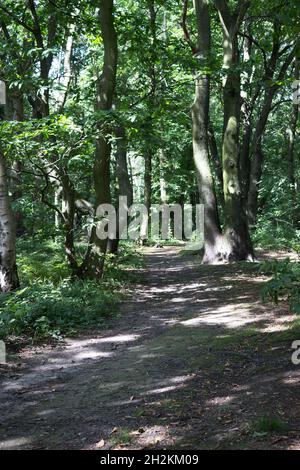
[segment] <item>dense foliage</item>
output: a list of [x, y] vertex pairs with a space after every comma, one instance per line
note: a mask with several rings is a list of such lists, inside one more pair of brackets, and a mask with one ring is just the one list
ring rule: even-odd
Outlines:
[[[1, 241], [2, 291], [0, 325], [1, 335], [25, 333], [34, 336], [70, 334], [76, 329], [97, 324], [114, 308], [115, 298], [110, 285], [124, 267], [122, 250], [112, 264], [108, 253], [117, 253], [117, 247], [99, 241], [95, 235], [96, 209], [99, 204], [112, 202], [117, 208], [119, 195], [126, 193], [136, 203], [154, 204], [161, 203], [182, 204], [203, 202], [207, 207], [206, 244], [204, 260], [208, 262], [253, 259], [252, 241], [255, 246], [298, 249], [300, 235], [299, 162], [298, 105], [293, 99], [293, 82], [299, 78], [299, 45], [296, 3], [292, 0], [245, 1], [241, 0], [193, 2], [182, 0], [91, 0], [0, 0], [0, 78], [6, 85], [6, 105], [1, 108], [0, 140], [1, 150], [1, 227], [12, 227]], [[282, 263], [267, 291], [276, 301], [284, 291], [299, 310], [299, 269]], [[15, 248], [17, 252], [18, 276], [15, 264]], [[207, 86], [207, 96], [198, 93]], [[194, 99], [192, 130], [191, 107]], [[18, 240], [15, 247], [14, 224]], [[229, 25], [230, 34], [226, 40], [226, 30]], [[20, 287], [15, 293], [7, 292]]]

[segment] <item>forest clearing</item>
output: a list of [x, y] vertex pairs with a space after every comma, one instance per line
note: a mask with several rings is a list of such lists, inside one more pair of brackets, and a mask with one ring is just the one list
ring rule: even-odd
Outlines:
[[107, 452], [158, 451], [247, 450], [300, 450], [300, 267], [299, 52], [299, 7], [294, 0], [69, 0], [0, 0], [0, 450], [87, 450], [110, 456]]

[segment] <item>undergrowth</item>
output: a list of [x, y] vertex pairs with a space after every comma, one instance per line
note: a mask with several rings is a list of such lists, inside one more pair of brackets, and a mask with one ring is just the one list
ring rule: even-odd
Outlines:
[[260, 269], [262, 273], [272, 275], [272, 279], [266, 283], [262, 291], [262, 295], [265, 300], [270, 300], [277, 304], [280, 300], [284, 300], [288, 301], [292, 312], [295, 313], [300, 314], [300, 263], [291, 262], [289, 258], [285, 260], [281, 261], [276, 260], [263, 263]]
[[123, 245], [118, 256], [110, 257], [107, 261], [104, 279], [100, 284], [92, 281], [72, 280], [69, 275], [61, 246], [52, 241], [33, 243], [19, 241], [19, 249], [18, 264], [22, 285], [20, 289], [14, 292], [2, 295], [0, 299], [0, 339], [7, 339], [15, 336], [20, 337], [22, 336], [33, 341], [49, 339], [59, 339], [65, 336], [75, 335], [81, 331], [92, 328], [104, 327], [108, 316], [118, 315], [118, 304], [123, 295], [123, 288], [128, 280], [134, 280], [129, 271], [142, 265], [141, 255], [136, 253], [130, 245]]

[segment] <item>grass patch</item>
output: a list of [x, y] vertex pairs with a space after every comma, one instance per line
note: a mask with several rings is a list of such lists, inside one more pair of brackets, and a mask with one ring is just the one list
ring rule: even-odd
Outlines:
[[131, 441], [133, 437], [130, 430], [126, 428], [121, 428], [123, 429], [119, 429], [111, 435], [111, 443], [116, 446], [117, 445], [122, 445], [129, 444]]
[[60, 245], [52, 241], [33, 243], [19, 241], [18, 254], [18, 264], [22, 288], [14, 292], [0, 296], [0, 339], [9, 340], [10, 337], [22, 337], [34, 341], [53, 339], [57, 340], [65, 336], [73, 336], [86, 329], [104, 327], [108, 317], [118, 314], [118, 304], [124, 295], [122, 289], [128, 281], [128, 273], [142, 265], [142, 258], [140, 254], [136, 254], [131, 246], [122, 245], [118, 256], [110, 257], [107, 261], [107, 265], [104, 278], [100, 284], [92, 281], [72, 280], [69, 276], [64, 253]]
[[255, 437], [262, 437], [265, 435], [272, 433], [276, 433], [281, 434], [287, 432], [289, 429], [288, 425], [279, 418], [275, 416], [261, 416], [254, 424], [254, 433]]

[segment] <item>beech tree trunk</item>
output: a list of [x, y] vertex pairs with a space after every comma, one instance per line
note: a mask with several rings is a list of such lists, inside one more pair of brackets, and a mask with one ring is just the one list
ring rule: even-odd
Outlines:
[[248, 193], [247, 211], [248, 219], [250, 225], [255, 225], [256, 221], [258, 205], [258, 194], [263, 168], [264, 156], [262, 146], [262, 141], [271, 109], [273, 97], [275, 93], [275, 90], [271, 89], [266, 92], [261, 112], [257, 122], [254, 134], [252, 148], [252, 157]]
[[[195, 81], [195, 99], [192, 109], [193, 152], [195, 166], [201, 203], [204, 204], [205, 215], [204, 234], [205, 241], [203, 263], [213, 263], [219, 261], [222, 253], [222, 235], [219, 220], [217, 206], [209, 160], [209, 143], [208, 136], [209, 114], [210, 84], [210, 78], [208, 74], [204, 74], [200, 71]], [[205, 63], [209, 58], [211, 42], [210, 17], [207, 0], [196, 0], [194, 3], [197, 22], [198, 39], [197, 44], [197, 54]]]
[[[12, 195], [12, 202], [17, 202], [21, 199], [23, 191], [22, 190], [22, 180], [21, 176], [22, 168], [22, 162], [18, 160], [15, 160], [12, 165], [10, 175], [11, 173], [11, 178], [10, 183]], [[12, 120], [20, 122], [24, 121], [24, 101], [22, 92], [20, 90], [14, 89], [9, 97], [11, 104], [11, 116]], [[23, 212], [19, 209], [14, 210], [14, 215], [16, 226], [16, 232], [17, 236], [22, 236], [25, 232], [25, 228], [23, 218]]]
[[[96, 111], [110, 111], [112, 107], [116, 84], [117, 62], [118, 49], [117, 48], [117, 36], [114, 24], [114, 16], [113, 11], [114, 5], [113, 0], [99, 0], [99, 18], [104, 47], [104, 62], [102, 74], [98, 81], [98, 87], [96, 107]], [[94, 166], [95, 209], [95, 216], [98, 205], [111, 202], [110, 187], [110, 168], [111, 148], [110, 135], [112, 131], [110, 123], [99, 123], [98, 136], [96, 143]], [[92, 226], [89, 245], [82, 268], [82, 276], [99, 280], [103, 276], [104, 259], [107, 247], [107, 240], [101, 240], [97, 237], [96, 226]]]
[[[299, 228], [300, 224], [300, 209], [297, 202], [297, 179], [295, 171], [296, 170], [295, 151], [295, 147], [297, 135], [297, 126], [299, 115], [299, 104], [293, 104], [292, 109], [292, 113], [291, 117], [290, 124], [287, 130], [287, 154], [288, 176], [290, 185], [292, 200], [293, 207], [292, 214], [293, 223], [295, 227]], [[296, 57], [294, 67], [294, 76], [295, 80], [299, 81], [299, 61]]]
[[240, 75], [238, 71], [239, 58], [238, 41], [237, 36], [239, 27], [249, 6], [248, 2], [240, 2], [235, 13], [231, 13], [227, 2], [215, 0], [216, 5], [218, 10], [223, 32], [224, 41], [223, 45], [224, 51], [224, 68], [228, 71], [224, 84], [224, 128], [222, 152], [224, 195], [225, 204], [224, 209], [225, 224], [224, 229], [226, 260], [230, 261], [247, 260], [253, 260], [254, 256], [253, 249], [249, 233], [246, 215], [243, 204], [239, 172], [239, 130], [241, 109], [240, 90]]
[[16, 239], [15, 224], [8, 191], [7, 176], [5, 157], [0, 149], [0, 288], [1, 292], [9, 292], [19, 287], [19, 281], [16, 260]]
[[69, 35], [66, 42], [64, 54], [64, 68], [63, 66], [64, 73], [61, 84], [62, 88], [61, 95], [60, 93], [58, 106], [59, 108], [59, 112], [62, 113], [67, 100], [70, 85], [72, 76], [72, 62], [73, 42], [74, 38], [73, 38], [75, 30], [75, 25], [71, 25], [69, 29]]
[[218, 147], [213, 126], [211, 122], [209, 122], [208, 132], [209, 146], [211, 163], [212, 163], [214, 168], [216, 177], [215, 184], [215, 191], [217, 186], [219, 191], [216, 191], [220, 198], [220, 203], [222, 207], [224, 207], [223, 178], [222, 162], [219, 154]]
[[79, 275], [79, 269], [78, 264], [76, 258], [76, 253], [74, 241], [74, 226], [75, 222], [76, 200], [76, 194], [73, 185], [65, 171], [62, 169], [59, 176], [62, 183], [62, 212], [65, 234], [65, 250], [67, 262], [73, 276]]
[[151, 150], [145, 152], [145, 163], [144, 184], [144, 195], [145, 205], [147, 208], [149, 215], [150, 213], [152, 197], [152, 154]]
[[[116, 130], [117, 143], [116, 162], [116, 173], [118, 186], [117, 197], [121, 196], [127, 197], [127, 207], [123, 207], [124, 210], [127, 210], [133, 203], [133, 189], [128, 169], [127, 158], [127, 145], [126, 132], [124, 126], [119, 126]], [[116, 239], [108, 241], [108, 247], [107, 249], [108, 253], [114, 254], [118, 253], [120, 232], [122, 232], [124, 222], [126, 221], [121, 220], [121, 226], [119, 226], [119, 220], [120, 208], [118, 205], [117, 216], [117, 230]], [[119, 204], [119, 199], [116, 203]]]
[[164, 149], [160, 149], [159, 152], [159, 162], [160, 180], [159, 178], [160, 184], [160, 200], [161, 204], [167, 204], [168, 202], [167, 185], [165, 176], [167, 160], [166, 159], [166, 155]]

